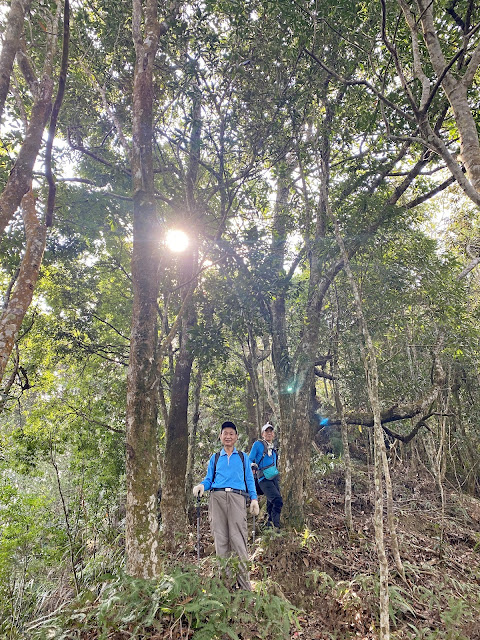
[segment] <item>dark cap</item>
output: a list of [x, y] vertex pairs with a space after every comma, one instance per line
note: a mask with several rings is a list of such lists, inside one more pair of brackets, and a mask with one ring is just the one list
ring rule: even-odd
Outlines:
[[225, 421], [221, 426], [221, 431], [226, 428], [230, 428], [234, 430], [235, 430], [236, 433], [238, 433], [236, 425], [233, 422], [229, 421]]

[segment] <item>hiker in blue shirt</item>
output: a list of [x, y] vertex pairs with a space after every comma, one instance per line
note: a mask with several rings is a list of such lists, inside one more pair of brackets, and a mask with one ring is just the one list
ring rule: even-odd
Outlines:
[[252, 468], [257, 478], [259, 487], [263, 493], [267, 498], [267, 510], [268, 516], [267, 527], [271, 527], [280, 528], [280, 516], [283, 505], [283, 501], [280, 493], [279, 478], [277, 466], [277, 452], [274, 445], [275, 434], [274, 427], [268, 422], [261, 428], [262, 440], [257, 440], [252, 447], [249, 458]]
[[209, 462], [206, 476], [202, 482], [193, 488], [194, 497], [201, 497], [206, 489], [210, 491], [209, 504], [209, 519], [215, 543], [216, 554], [220, 557], [227, 557], [235, 553], [240, 559], [239, 573], [237, 577], [238, 584], [242, 589], [251, 590], [251, 585], [245, 562], [248, 558], [247, 539], [246, 497], [251, 497], [250, 513], [258, 516], [259, 508], [253, 474], [247, 456], [235, 448], [238, 437], [237, 428], [233, 422], [227, 421], [222, 424], [220, 438], [223, 448], [219, 453], [212, 455]]

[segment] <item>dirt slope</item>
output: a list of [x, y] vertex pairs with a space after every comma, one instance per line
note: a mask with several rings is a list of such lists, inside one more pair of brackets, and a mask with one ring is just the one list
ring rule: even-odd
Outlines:
[[[269, 580], [272, 592], [283, 595], [303, 610], [300, 619], [300, 628], [292, 630], [292, 637], [313, 640], [340, 638], [377, 638], [378, 620], [377, 602], [378, 598], [377, 561], [372, 520], [373, 496], [368, 470], [365, 466], [356, 466], [353, 479], [354, 496], [353, 503], [354, 533], [350, 537], [346, 530], [344, 516], [344, 484], [342, 468], [337, 468], [317, 482], [312, 491], [313, 498], [306, 504], [307, 526], [303, 531], [276, 534], [258, 529], [254, 547], [252, 580]], [[391, 612], [392, 638], [401, 639], [450, 640], [480, 640], [480, 501], [445, 486], [446, 505], [443, 518], [439, 492], [431, 476], [414, 474], [401, 466], [393, 469], [395, 508], [398, 536], [407, 582], [399, 578], [390, 556]], [[206, 517], [203, 517], [202, 535], [203, 553], [213, 553]]]

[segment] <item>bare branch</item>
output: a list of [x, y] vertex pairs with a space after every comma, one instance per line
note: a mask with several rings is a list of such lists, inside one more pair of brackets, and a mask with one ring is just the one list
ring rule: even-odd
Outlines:
[[460, 280], [464, 278], [479, 264], [480, 264], [480, 256], [475, 258], [462, 270], [462, 272], [457, 276], [457, 280]]

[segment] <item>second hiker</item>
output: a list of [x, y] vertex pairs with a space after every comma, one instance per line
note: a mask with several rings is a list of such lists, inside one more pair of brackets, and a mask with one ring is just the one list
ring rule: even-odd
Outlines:
[[261, 428], [262, 440], [258, 440], [254, 443], [249, 456], [249, 460], [256, 475], [260, 488], [267, 499], [267, 510], [268, 516], [267, 527], [271, 527], [280, 528], [280, 516], [283, 505], [279, 484], [279, 478], [277, 466], [277, 451], [274, 445], [275, 434], [274, 427], [268, 422]]

